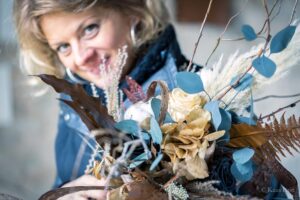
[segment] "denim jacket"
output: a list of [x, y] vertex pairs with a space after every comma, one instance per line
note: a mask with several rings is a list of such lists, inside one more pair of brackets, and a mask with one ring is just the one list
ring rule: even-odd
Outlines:
[[[58, 133], [56, 138], [55, 147], [56, 161], [57, 175], [54, 187], [57, 187], [78, 177], [84, 174], [87, 169], [91, 166], [96, 154], [96, 143], [94, 139], [90, 134], [85, 124], [81, 120], [79, 116], [69, 107], [63, 103], [60, 103], [60, 112], [58, 126]], [[145, 92], [153, 80], [165, 80], [171, 90], [175, 85], [175, 74], [187, 65], [188, 61], [181, 53], [175, 34], [173, 27], [170, 24], [160, 35], [157, 39], [148, 46], [146, 53], [137, 60], [135, 68], [128, 75], [142, 85]], [[92, 94], [91, 89], [89, 84], [84, 84], [83, 86], [88, 93]], [[101, 99], [103, 100], [103, 92], [101, 89], [97, 89]], [[125, 82], [120, 82], [120, 88], [127, 87]], [[62, 94], [60, 98], [69, 99], [69, 96]], [[194, 70], [199, 70], [200, 66], [194, 65]], [[128, 106], [129, 102], [126, 98], [124, 104]]]

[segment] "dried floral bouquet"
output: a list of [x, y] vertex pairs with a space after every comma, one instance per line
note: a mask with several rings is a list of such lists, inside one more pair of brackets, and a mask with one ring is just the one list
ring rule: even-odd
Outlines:
[[[299, 54], [299, 34], [296, 26], [290, 24], [272, 37], [270, 33], [270, 18], [279, 1], [277, 0], [270, 11], [265, 1], [263, 1], [267, 16], [266, 20], [261, 31], [257, 32], [249, 25], [243, 25], [242, 32], [245, 39], [251, 41], [265, 33], [266, 39], [264, 44], [241, 56], [233, 55], [224, 66], [219, 62], [210, 69], [204, 69], [200, 72], [190, 72], [192, 60], [186, 71], [179, 72], [176, 76], [177, 87], [171, 90], [167, 86], [163, 81], [154, 81], [145, 93], [135, 81], [127, 77], [129, 88], [123, 91], [132, 103], [123, 113], [120, 100], [122, 96], [118, 90], [118, 82], [111, 84], [110, 88], [106, 88], [107, 106], [103, 106], [98, 99], [87, 95], [82, 86], [73, 84], [50, 75], [39, 75], [41, 79], [48, 84], [52, 85], [57, 92], [70, 95], [71, 101], [62, 100], [78, 113], [99, 144], [98, 153], [102, 159], [96, 160], [89, 172], [100, 179], [104, 177], [107, 181], [107, 185], [102, 187], [85, 187], [61, 188], [44, 194], [40, 199], [54, 199], [72, 192], [90, 189], [108, 190], [107, 199], [115, 200], [124, 199], [260, 199], [265, 197], [272, 188], [271, 183], [274, 178], [292, 194], [295, 199], [299, 199], [298, 185], [294, 176], [280, 164], [279, 155], [292, 154], [290, 148], [298, 151], [300, 144], [300, 120], [293, 115], [286, 120], [283, 114], [279, 120], [275, 118], [276, 111], [266, 116], [256, 116], [253, 111], [253, 102], [252, 91], [278, 78], [283, 72], [288, 70], [298, 62], [299, 58], [293, 57], [294, 63], [286, 64], [286, 59]], [[123, 48], [119, 65], [123, 67], [126, 57]], [[211, 0], [203, 23], [200, 32], [200, 38], [212, 1]], [[121, 69], [114, 77], [120, 77]], [[291, 20], [295, 17], [293, 9]], [[223, 32], [218, 40], [222, 40]], [[233, 18], [227, 23], [227, 28]], [[155, 91], [160, 91], [159, 96]], [[244, 190], [246, 195], [242, 195]]]

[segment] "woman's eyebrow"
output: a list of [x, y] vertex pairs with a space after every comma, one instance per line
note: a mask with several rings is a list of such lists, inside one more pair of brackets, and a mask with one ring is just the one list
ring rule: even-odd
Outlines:
[[80, 25], [76, 28], [76, 33], [79, 33], [82, 29], [83, 31], [83, 29], [86, 24], [86, 22], [94, 18], [96, 18], [96, 15], [91, 15], [93, 16], [90, 16], [82, 21], [81, 21]]

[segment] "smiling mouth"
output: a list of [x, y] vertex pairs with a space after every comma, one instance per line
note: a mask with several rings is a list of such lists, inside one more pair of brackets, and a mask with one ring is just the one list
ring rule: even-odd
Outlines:
[[97, 76], [101, 75], [104, 76], [109, 73], [110, 65], [110, 57], [108, 56], [103, 57], [105, 58], [100, 59], [100, 62], [95, 63], [94, 66], [87, 70], [87, 72], [95, 76], [95, 75]]

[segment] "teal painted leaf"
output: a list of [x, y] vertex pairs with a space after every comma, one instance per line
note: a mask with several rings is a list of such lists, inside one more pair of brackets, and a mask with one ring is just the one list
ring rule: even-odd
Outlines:
[[235, 161], [231, 166], [231, 172], [234, 177], [239, 181], [244, 182], [248, 181], [252, 178], [253, 174], [253, 168], [252, 161], [250, 161], [246, 163], [241, 165], [242, 164], [237, 164]]
[[294, 34], [296, 29], [296, 26], [288, 26], [286, 27], [280, 31], [272, 38], [270, 46], [270, 52], [272, 53], [276, 53], [280, 52], [285, 49], [288, 45]]
[[218, 140], [218, 144], [222, 145], [228, 143], [230, 139], [230, 136], [229, 131], [231, 127], [232, 122], [232, 118], [231, 113], [221, 108], [220, 109], [221, 118], [221, 123], [218, 129], [219, 130], [225, 130], [225, 134], [220, 138]]
[[212, 116], [212, 122], [215, 129], [215, 130], [219, 130], [219, 127], [221, 123], [222, 119], [222, 118], [219, 106], [219, 101], [212, 101], [205, 104], [204, 109], [210, 112]]
[[253, 67], [262, 75], [268, 78], [269, 78], [275, 73], [276, 69], [276, 64], [270, 59], [263, 55], [263, 56], [256, 58], [252, 63]]
[[150, 167], [150, 171], [153, 171], [157, 166], [159, 164], [163, 157], [163, 154], [159, 153], [159, 154], [152, 163]]
[[149, 142], [150, 138], [150, 137], [149, 133], [141, 131], [142, 136], [145, 141], [145, 142]]
[[149, 159], [149, 157], [145, 152], [136, 157], [131, 161], [133, 161], [129, 166], [130, 169], [134, 168], [140, 165], [144, 162]]
[[221, 108], [220, 107], [220, 112], [222, 120], [221, 119], [221, 123], [218, 130], [230, 130], [232, 122], [232, 118], [231, 113]]
[[257, 37], [257, 36], [253, 28], [249, 25], [243, 25], [241, 29], [242, 32], [246, 40], [249, 41], [255, 40]]
[[158, 123], [153, 117], [151, 117], [150, 122], [150, 134], [154, 144], [158, 144], [160, 145], [161, 143], [163, 138], [162, 137], [162, 133]]
[[[158, 120], [161, 106], [161, 100], [157, 98], [152, 98], [151, 103], [151, 107], [154, 114], [156, 120]], [[169, 113], [167, 112], [164, 122], [165, 123], [172, 123], [174, 122], [171, 117]]]
[[249, 161], [253, 157], [254, 153], [255, 153], [253, 149], [249, 148], [246, 147], [246, 148], [241, 149], [234, 152], [233, 155], [233, 160], [239, 164], [243, 164]]
[[178, 87], [180, 88], [187, 93], [193, 94], [194, 93], [198, 93], [204, 91], [204, 88], [203, 83], [200, 77], [200, 76], [195, 73], [189, 72], [180, 72], [176, 74], [176, 79]]
[[237, 85], [234, 85], [236, 82], [241, 76], [241, 75], [236, 76], [231, 80], [230, 85], [233, 86], [234, 89], [240, 92], [241, 91], [245, 90], [246, 89], [250, 86], [252, 85], [253, 80], [253, 76], [251, 74], [247, 73], [239, 82]]
[[151, 107], [152, 109], [156, 120], [158, 120], [160, 111], [161, 104], [161, 100], [157, 98], [152, 98], [151, 103]]
[[137, 137], [138, 137], [139, 126], [137, 122], [133, 120], [123, 120], [115, 124], [115, 128], [122, 132], [131, 134]]

